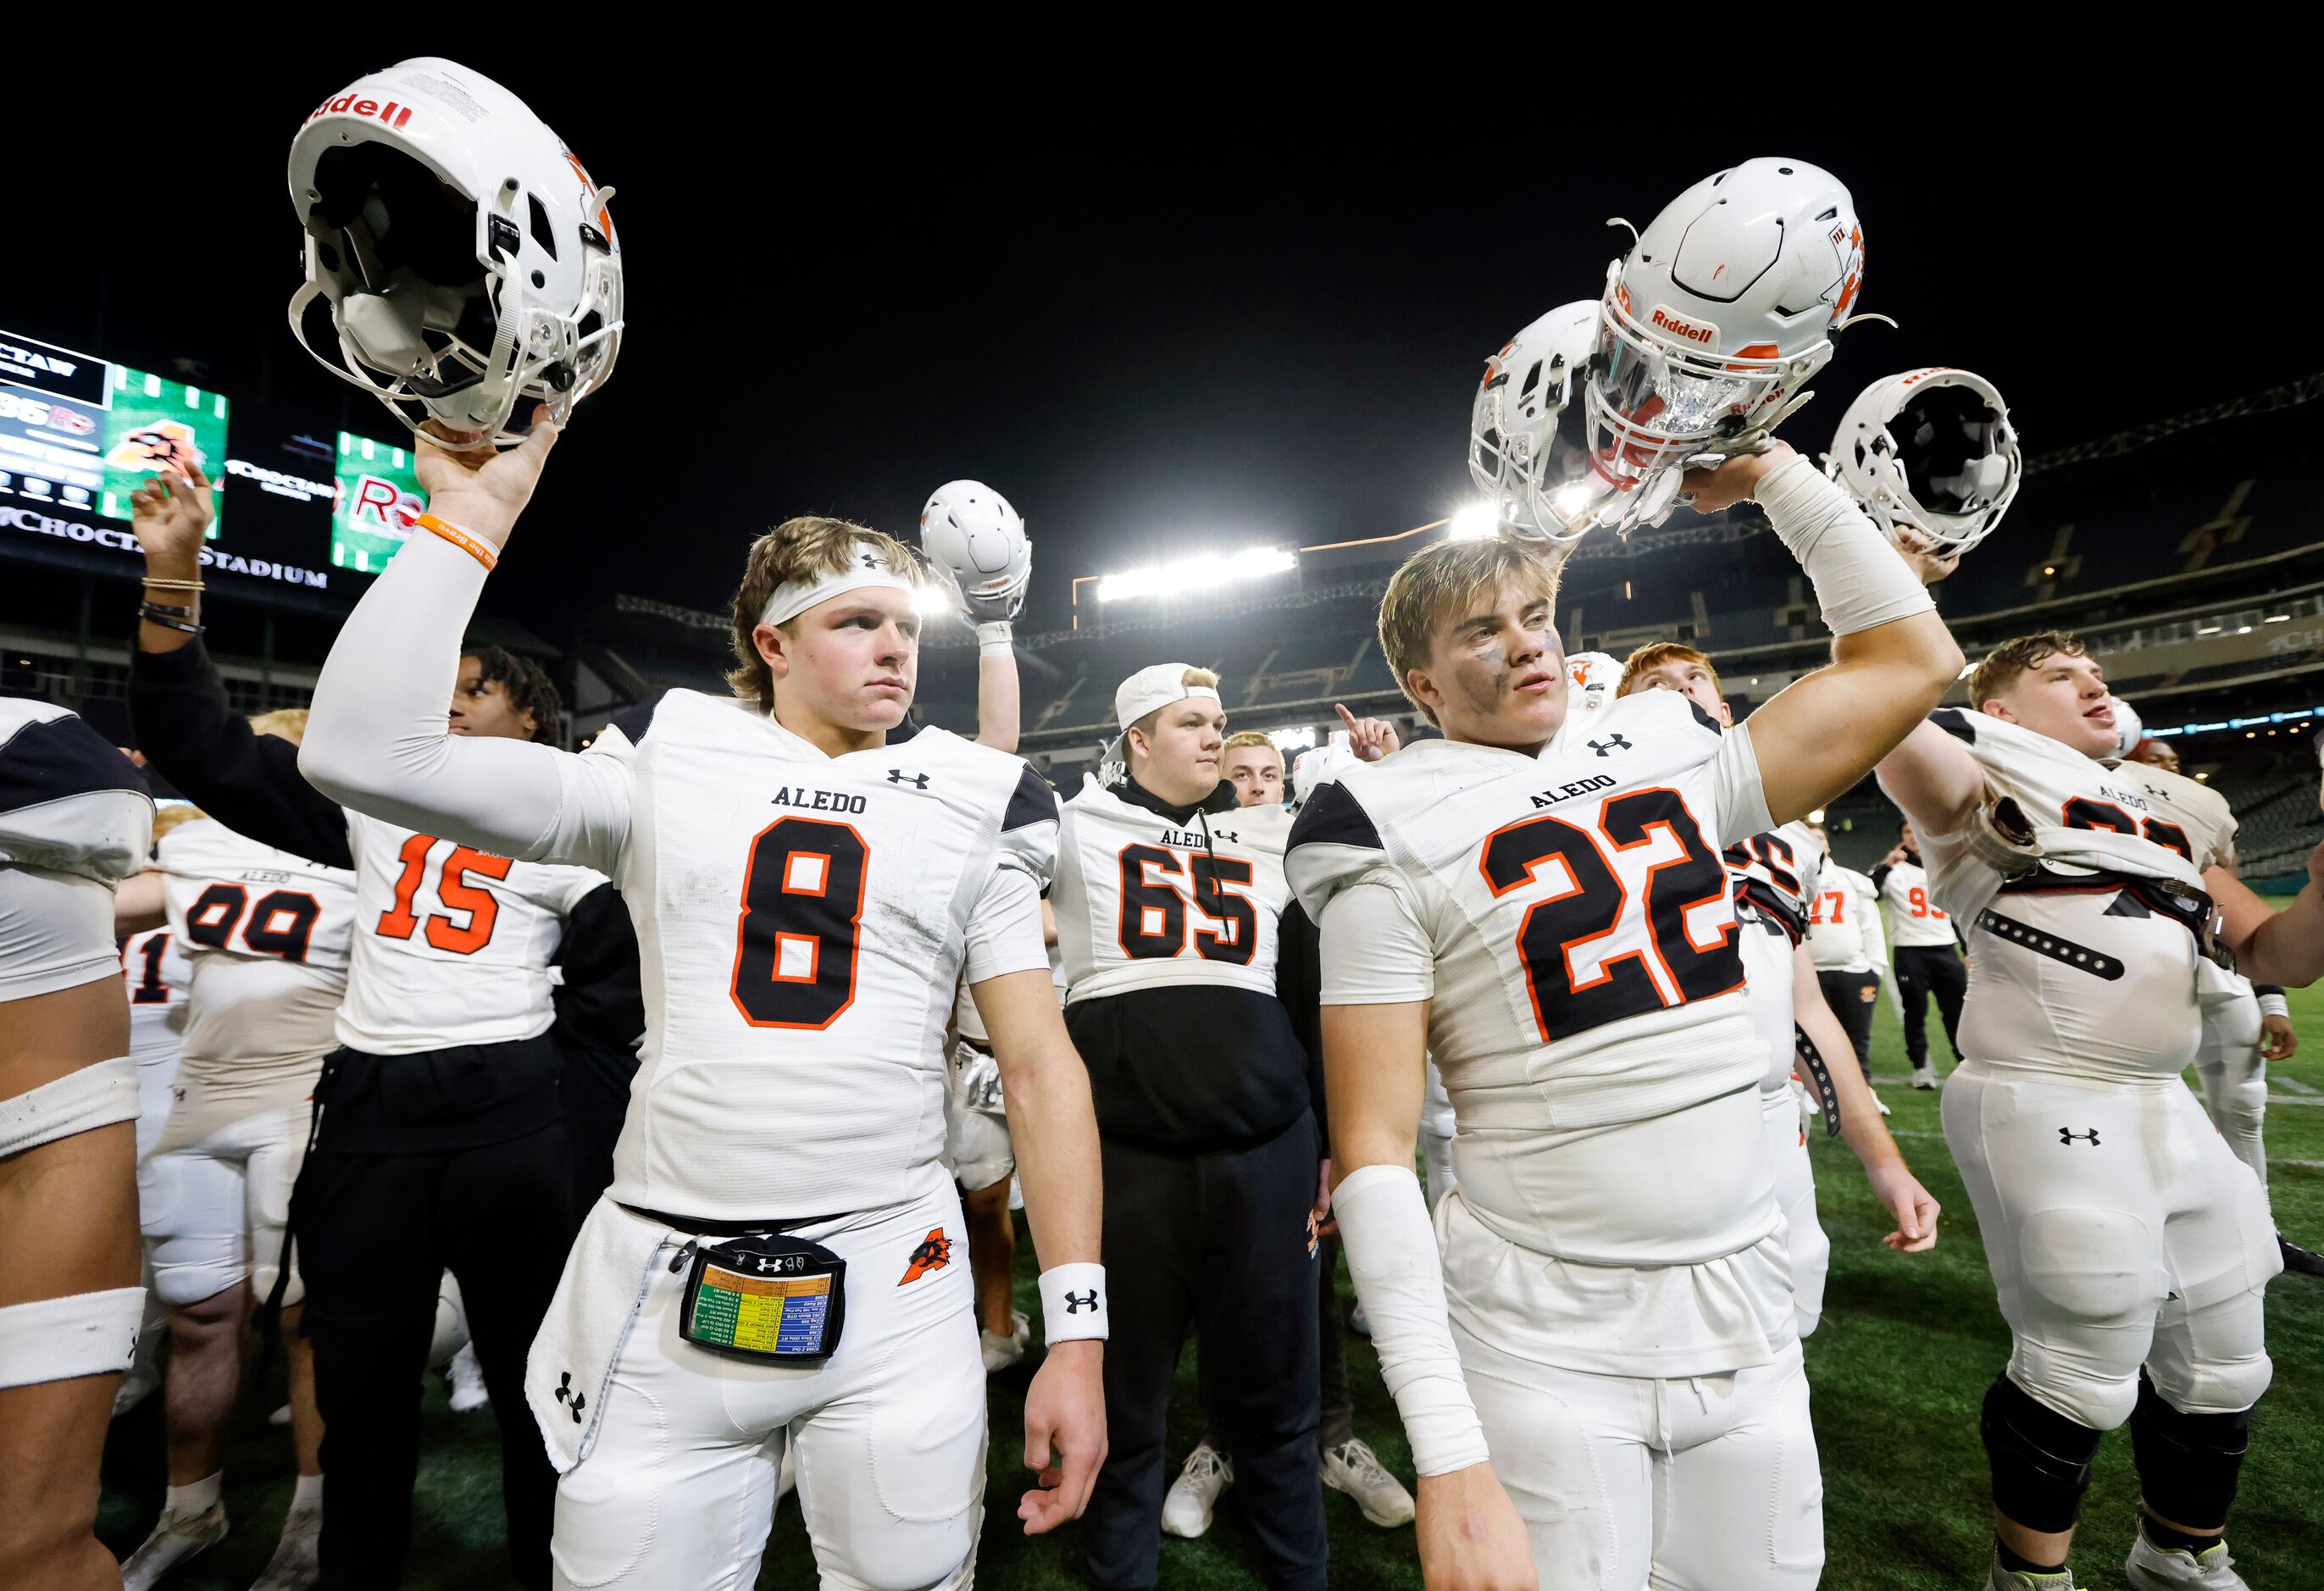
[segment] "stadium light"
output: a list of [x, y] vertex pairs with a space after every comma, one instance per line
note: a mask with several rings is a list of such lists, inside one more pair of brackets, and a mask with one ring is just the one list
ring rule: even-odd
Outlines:
[[1588, 503], [1592, 491], [1585, 483], [1577, 482], [1560, 488], [1553, 496], [1554, 507], [1562, 514], [1572, 517]]
[[1317, 731], [1313, 725], [1280, 728], [1264, 732], [1281, 753], [1311, 749], [1316, 744]]
[[1812, 811], [1808, 815], [1808, 822], [1816, 824], [1823, 824], [1826, 820], [1825, 808], [1819, 807]]
[[1491, 536], [1499, 529], [1500, 514], [1497, 504], [1480, 501], [1458, 510], [1447, 522], [1447, 538], [1457, 541], [1481, 539]]
[[1142, 569], [1102, 576], [1098, 583], [1096, 596], [1102, 602], [1143, 596], [1183, 594], [1292, 571], [1298, 566], [1295, 553], [1277, 547], [1257, 547], [1222, 556], [1210, 554], [1196, 555]]
[[938, 584], [928, 584], [917, 589], [913, 597], [913, 606], [916, 612], [925, 617], [934, 617], [954, 612], [950, 593]]

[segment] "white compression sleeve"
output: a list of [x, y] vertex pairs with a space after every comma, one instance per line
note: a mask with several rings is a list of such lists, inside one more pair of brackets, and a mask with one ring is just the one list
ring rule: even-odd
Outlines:
[[520, 860], [574, 861], [612, 873], [626, 827], [626, 792], [613, 768], [581, 770], [581, 759], [555, 748], [515, 740], [448, 735], [447, 714], [466, 630], [487, 572], [476, 558], [435, 535], [416, 532], [351, 614], [332, 648], [317, 686], [299, 766], [310, 783], [341, 804], [375, 817]]
[[1813, 586], [1826, 627], [1836, 636], [1846, 636], [1934, 608], [1933, 600], [1909, 566], [1841, 488], [1821, 475], [1806, 457], [1794, 455], [1769, 473], [1759, 483], [1757, 497], [1775, 532], [1798, 560]]
[[1443, 1474], [1487, 1461], [1489, 1457], [1480, 1422], [1469, 1395], [1450, 1329], [1437, 1245], [1419, 1182], [1410, 1167], [1368, 1164], [1350, 1173], [1334, 1191], [1333, 1202], [1351, 1275], [1370, 1321], [1383, 1375], [1405, 1424], [1416, 1471], [1422, 1476]]

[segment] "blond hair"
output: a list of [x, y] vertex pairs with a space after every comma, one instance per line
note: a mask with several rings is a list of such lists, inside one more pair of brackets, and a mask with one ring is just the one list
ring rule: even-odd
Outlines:
[[2079, 658], [2087, 656], [2086, 645], [2070, 633], [2054, 630], [2039, 631], [2006, 641], [1979, 660], [1969, 678], [1969, 700], [1972, 707], [1979, 708], [2014, 685], [2022, 676], [2034, 670], [2044, 658], [2057, 654]]
[[177, 827], [188, 823], [208, 819], [208, 814], [189, 803], [180, 803], [157, 808], [152, 820], [152, 842], [157, 845], [163, 837]]
[[292, 707], [273, 710], [251, 716], [247, 722], [256, 734], [275, 736], [302, 745], [309, 717], [309, 709]]
[[1416, 553], [1398, 568], [1389, 581], [1379, 612], [1377, 631], [1383, 654], [1406, 697], [1434, 724], [1436, 716], [1415, 692], [1409, 676], [1428, 667], [1437, 630], [1459, 618], [1479, 595], [1514, 583], [1525, 587], [1554, 608], [1559, 587], [1559, 566], [1531, 547], [1500, 536], [1474, 540], [1441, 542]]
[[[849, 520], [820, 516], [803, 516], [786, 520], [758, 538], [748, 553], [743, 578], [733, 597], [731, 639], [738, 666], [727, 673], [728, 683], [737, 698], [756, 703], [762, 711], [772, 708], [773, 672], [758, 650], [754, 634], [772, 593], [783, 584], [841, 574], [848, 567], [854, 543], [868, 543], [885, 568], [919, 587], [929, 579], [908, 547], [893, 538]], [[777, 627], [793, 634], [788, 622]]]
[[1695, 648], [1676, 642], [1653, 642], [1636, 648], [1626, 660], [1616, 694], [1618, 697], [1629, 694], [1636, 682], [1647, 672], [1669, 663], [1693, 664], [1702, 667], [1710, 676], [1714, 692], [1723, 695], [1717, 670], [1707, 655]]
[[1247, 731], [1237, 732], [1227, 737], [1222, 744], [1221, 756], [1222, 763], [1225, 757], [1236, 750], [1251, 747], [1261, 747], [1275, 752], [1279, 764], [1282, 760], [1281, 752], [1269, 737], [1262, 732]]

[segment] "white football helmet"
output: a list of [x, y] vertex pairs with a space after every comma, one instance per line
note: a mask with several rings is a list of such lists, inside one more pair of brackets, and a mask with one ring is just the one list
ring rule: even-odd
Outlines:
[[1610, 264], [1601, 307], [1599, 345], [1585, 389], [1591, 464], [1609, 490], [1633, 497], [1633, 506], [1609, 505], [1600, 519], [1626, 529], [1668, 510], [1676, 473], [1698, 457], [1729, 456], [1753, 449], [1810, 396], [1804, 385], [1832, 356], [1832, 335], [1847, 324], [1862, 280], [1862, 234], [1849, 191], [1834, 176], [1803, 161], [1767, 156], [1745, 161], [1692, 186], [1651, 222], [1626, 257]]
[[1302, 751], [1293, 762], [1291, 779], [1293, 793], [1291, 811], [1301, 811], [1314, 790], [1336, 780], [1347, 770], [1359, 765], [1360, 760], [1350, 746], [1346, 731], [1332, 731], [1325, 743]]
[[[415, 432], [432, 418], [440, 431], [509, 447], [523, 440], [512, 420], [522, 398], [540, 400], [561, 426], [576, 402], [605, 381], [615, 363], [623, 317], [620, 248], [602, 190], [550, 129], [509, 90], [474, 70], [441, 58], [415, 58], [363, 78], [320, 105], [294, 138], [288, 166], [290, 198], [307, 234], [304, 283], [289, 306], [292, 333], [327, 369], [375, 394]], [[328, 302], [337, 344], [336, 355], [309, 341], [305, 316], [318, 296]]]
[[1600, 651], [1569, 654], [1566, 659], [1569, 719], [1595, 712], [1611, 704], [1619, 687], [1623, 668], [1621, 663], [1609, 654]]
[[2020, 449], [2002, 397], [1989, 381], [1966, 371], [1938, 366], [1894, 375], [1872, 383], [1849, 405], [1826, 458], [1827, 473], [1854, 496], [1873, 522], [1893, 540], [1898, 526], [1911, 527], [1939, 551], [1958, 555], [1972, 548], [1996, 528], [2015, 494], [2023, 471]]
[[2111, 699], [2117, 742], [2111, 755], [2115, 760], [2126, 759], [2145, 735], [2141, 718], [2129, 704], [2116, 695]]
[[959, 479], [939, 488], [927, 502], [920, 519], [922, 549], [954, 575], [971, 615], [981, 621], [1011, 620], [1020, 612], [1029, 580], [1030, 562], [1029, 540], [1019, 515], [1004, 498], [982, 483]]
[[1579, 540], [1595, 521], [1577, 510], [1598, 494], [1569, 483], [1553, 457], [1560, 417], [1578, 396], [1581, 373], [1597, 345], [1599, 306], [1595, 300], [1580, 300], [1559, 307], [1528, 325], [1488, 361], [1471, 410], [1469, 464], [1473, 479], [1499, 505], [1502, 525], [1519, 538], [1568, 543]]

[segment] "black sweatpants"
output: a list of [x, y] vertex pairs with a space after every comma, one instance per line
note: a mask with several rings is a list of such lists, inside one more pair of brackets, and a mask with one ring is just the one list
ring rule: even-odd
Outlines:
[[1316, 1259], [1309, 1221], [1316, 1193], [1317, 1155], [1313, 1117], [1303, 1113], [1286, 1131], [1254, 1149], [1190, 1155], [1159, 1154], [1102, 1137], [1105, 1242], [1112, 1315], [1104, 1364], [1109, 1450], [1083, 1522], [1091, 1580], [1108, 1590], [1154, 1586], [1158, 1572], [1160, 1511], [1167, 1485], [1163, 1444], [1168, 1398], [1188, 1327], [1198, 1328], [1206, 1353], [1210, 1421], [1233, 1459], [1243, 1516], [1259, 1550], [1263, 1582], [1277, 1589], [1326, 1586], [1326, 1545], [1315, 1443], [1319, 1405]]
[[1874, 972], [1852, 973], [1832, 970], [1818, 970], [1817, 978], [1823, 998], [1848, 1035], [1860, 1068], [1868, 1082], [1870, 1077], [1869, 1045], [1881, 978]]
[[572, 1204], [576, 1227], [610, 1185], [613, 1174], [613, 1157], [625, 1117], [639, 1058], [635, 1050], [615, 1051], [574, 1044], [562, 1044], [566, 1061], [558, 1081], [559, 1101], [573, 1150], [575, 1180]]
[[[1319, 1451], [1339, 1448], [1354, 1436], [1353, 1415], [1345, 1346], [1345, 1329], [1336, 1290], [1335, 1276], [1342, 1250], [1341, 1237], [1334, 1234], [1322, 1238], [1318, 1260], [1318, 1302], [1317, 1312], [1320, 1379]], [[1213, 1396], [1209, 1382], [1208, 1352], [1197, 1335], [1197, 1393], [1207, 1412]], [[1215, 1449], [1225, 1451], [1225, 1439], [1206, 1422], [1203, 1440]]]
[[1950, 945], [1894, 946], [1893, 960], [1902, 1006], [1908, 1057], [1916, 1070], [1928, 1064], [1925, 1003], [1932, 994], [1936, 999], [1949, 1044], [1958, 1062], [1960, 1053], [1957, 1031], [1966, 988], [1966, 970], [1956, 948]]
[[303, 1325], [314, 1342], [318, 1403], [326, 1430], [321, 1460], [332, 1482], [320, 1546], [323, 1588], [392, 1587], [402, 1584], [418, 1466], [421, 1388], [441, 1272], [448, 1268], [459, 1282], [473, 1342], [499, 1426], [509, 1550], [515, 1583], [530, 1589], [550, 1585], [549, 1543], [557, 1480], [522, 1391], [526, 1356], [558, 1283], [571, 1238], [573, 1157], [565, 1124], [557, 1121], [514, 1139], [475, 1148], [392, 1154], [313, 1149], [295, 1189], [297, 1261], [307, 1287]]

